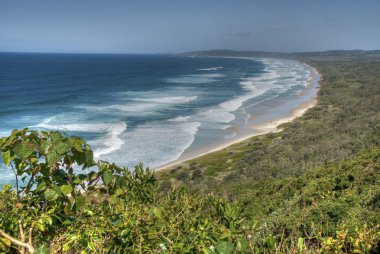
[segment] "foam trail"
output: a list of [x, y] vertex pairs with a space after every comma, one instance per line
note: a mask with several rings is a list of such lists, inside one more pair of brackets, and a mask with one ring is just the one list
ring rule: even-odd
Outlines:
[[76, 107], [89, 111], [108, 112], [106, 111], [112, 112], [116, 110], [119, 111], [134, 113], [139, 112], [146, 112], [150, 114], [154, 113], [154, 111], [158, 110], [163, 108], [170, 107], [177, 104], [184, 104], [196, 100], [199, 96], [173, 96], [171, 97], [163, 97], [133, 98], [129, 100], [130, 102], [123, 104], [117, 104], [106, 106], [90, 106], [86, 105], [78, 106]]
[[168, 120], [168, 121], [177, 122], [187, 122], [190, 118], [190, 116], [178, 116], [180, 117], [173, 118]]
[[112, 131], [115, 127], [118, 128], [118, 126], [123, 126], [123, 128], [126, 128], [126, 124], [124, 123], [111, 124], [101, 123], [89, 123], [67, 124], [56, 124], [42, 123], [37, 125], [31, 126], [29, 127], [41, 128], [51, 130], [62, 131], [83, 132], [108, 132]]
[[123, 139], [121, 139], [120, 135], [127, 130], [127, 126], [124, 122], [120, 124], [114, 125], [109, 129], [109, 133], [103, 138], [101, 140], [102, 144], [106, 147], [104, 148], [98, 148], [94, 150], [94, 156], [95, 158], [99, 158], [104, 155], [111, 153], [120, 149], [121, 147], [125, 142]]
[[[241, 108], [244, 104], [246, 102], [253, 98], [263, 95], [271, 90], [277, 96], [296, 85], [301, 85], [306, 86], [308, 81], [307, 77], [309, 77], [311, 73], [305, 69], [303, 65], [297, 62], [288, 60], [260, 59], [260, 60], [265, 66], [264, 73], [256, 76], [246, 78], [241, 78], [240, 85], [246, 92], [244, 95], [236, 96], [230, 100], [208, 109], [201, 110], [195, 115], [191, 117], [192, 120], [207, 123], [206, 127], [220, 129], [220, 126], [229, 126], [224, 124], [234, 121], [235, 117], [234, 112]], [[245, 121], [246, 123], [250, 116], [248, 115]], [[217, 74], [209, 74], [212, 75], [219, 75]]]
[[107, 155], [107, 159], [130, 166], [136, 165], [143, 161], [145, 165], [152, 167], [156, 167], [175, 160], [179, 158], [182, 153], [193, 143], [196, 134], [201, 124], [198, 122], [176, 122], [166, 121], [164, 122], [158, 121], [142, 125], [131, 131], [122, 134], [122, 139], [126, 141], [117, 152], [111, 153]]
[[198, 98], [198, 96], [174, 96], [176, 97], [171, 97], [153, 98], [138, 98], [132, 99], [133, 101], [144, 102], [150, 102], [160, 104], [176, 104], [187, 103], [194, 100]]
[[224, 68], [222, 67], [212, 67], [210, 68], [198, 69], [196, 70], [203, 71], [214, 71]]
[[201, 77], [210, 78], [218, 78], [225, 77], [225, 75], [223, 74], [213, 73], [215, 74], [207, 74], [193, 75], [191, 76], [197, 77], [197, 76]]
[[106, 132], [107, 134], [99, 140], [91, 141], [89, 143], [99, 147], [94, 150], [94, 157], [98, 158], [103, 155], [119, 150], [121, 146], [125, 143], [123, 139], [120, 138], [120, 135], [127, 130], [127, 124], [123, 122], [106, 124], [100, 123], [91, 123], [69, 124], [50, 124], [52, 118], [49, 118], [42, 123], [31, 127], [41, 128], [51, 130], [65, 131], [80, 132], [85, 132], [102, 133]]
[[218, 78], [221, 78], [226, 76], [222, 74], [199, 74], [197, 75], [187, 75], [174, 78], [171, 78], [164, 80], [169, 83], [186, 84], [201, 84], [212, 83], [218, 81], [217, 77]]

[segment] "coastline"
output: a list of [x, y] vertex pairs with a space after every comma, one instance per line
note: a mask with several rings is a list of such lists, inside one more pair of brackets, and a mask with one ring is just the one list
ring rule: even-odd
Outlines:
[[290, 109], [288, 115], [280, 118], [272, 119], [270, 121], [260, 124], [249, 126], [251, 133], [246, 135], [238, 136], [238, 138], [223, 143], [215, 147], [209, 147], [205, 152], [201, 152], [197, 154], [193, 155], [184, 153], [176, 160], [158, 167], [153, 168], [156, 172], [165, 170], [173, 167], [178, 166], [186, 162], [209, 154], [215, 152], [220, 151], [229, 147], [236, 144], [243, 142], [253, 137], [266, 134], [273, 132], [278, 132], [282, 130], [279, 127], [281, 124], [288, 123], [301, 116], [305, 114], [308, 109], [312, 108], [317, 105], [318, 99], [317, 99], [321, 77], [321, 76], [317, 69], [305, 63], [299, 62], [311, 71], [311, 79], [309, 80], [305, 90], [296, 96], [305, 96], [306, 92], [315, 89], [315, 95], [305, 102], [300, 103], [299, 105], [294, 108]]

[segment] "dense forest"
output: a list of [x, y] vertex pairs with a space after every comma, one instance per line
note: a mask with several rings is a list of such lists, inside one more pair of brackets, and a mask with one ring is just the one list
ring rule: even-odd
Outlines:
[[[215, 254], [244, 253], [380, 253], [380, 57], [378, 52], [339, 52], [284, 54], [280, 57], [300, 60], [316, 68], [322, 76], [317, 105], [295, 120], [280, 127], [281, 131], [254, 137], [224, 149], [155, 173], [139, 165], [132, 171], [104, 161], [94, 162], [91, 148], [80, 137], [69, 137], [57, 132], [39, 132], [31, 130], [13, 130], [12, 135], [0, 139], [1, 158], [17, 176], [16, 188], [5, 186], [0, 193], [0, 253], [211, 253]], [[195, 55], [231, 56], [252, 55], [257, 54], [217, 51], [199, 53]], [[80, 171], [74, 170], [75, 165], [82, 167]]]

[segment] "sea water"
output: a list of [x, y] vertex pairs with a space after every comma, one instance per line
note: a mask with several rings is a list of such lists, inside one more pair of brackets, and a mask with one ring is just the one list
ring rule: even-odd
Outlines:
[[[302, 64], [294, 61], [270, 59], [195, 57], [172, 55], [128, 55], [0, 53], [0, 136], [8, 136], [13, 129], [59, 130], [69, 135], [78, 135], [86, 139], [94, 151], [95, 158], [110, 161], [131, 168], [141, 162], [146, 166], [155, 168], [176, 160], [188, 152], [233, 139], [237, 134], [236, 127], [244, 125], [253, 114], [259, 114], [272, 105], [284, 105], [294, 100], [294, 96], [305, 90], [312, 72]], [[0, 185], [13, 182], [12, 171], [0, 163]]]

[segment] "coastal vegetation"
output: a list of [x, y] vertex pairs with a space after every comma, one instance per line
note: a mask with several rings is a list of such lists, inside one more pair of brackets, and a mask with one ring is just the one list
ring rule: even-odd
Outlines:
[[[246, 236], [248, 229], [242, 216], [240, 207], [213, 196], [202, 197], [191, 195], [183, 188], [176, 188], [165, 194], [159, 192], [156, 178], [153, 173], [139, 165], [132, 171], [104, 161], [94, 162], [92, 152], [84, 140], [77, 137], [67, 137], [58, 132], [38, 132], [26, 129], [13, 131], [11, 136], [0, 140], [3, 161], [14, 170], [17, 180], [16, 190], [9, 186], [4, 186], [0, 193], [0, 253], [85, 253], [230, 253], [234, 250], [240, 253], [249, 249], [250, 243]], [[83, 168], [75, 170], [74, 165]]]
[[[339, 242], [340, 231], [355, 232], [361, 228], [362, 232], [373, 232], [378, 239], [380, 222], [379, 205], [380, 196], [379, 181], [380, 111], [380, 58], [378, 53], [339, 52], [330, 52], [290, 55], [283, 55], [283, 57], [300, 60], [316, 68], [322, 76], [317, 105], [295, 120], [278, 127], [281, 131], [251, 138], [222, 150], [180, 164], [160, 172], [161, 188], [165, 190], [172, 186], [186, 186], [194, 192], [210, 193], [241, 204], [248, 219], [257, 223], [256, 238], [263, 239], [270, 234], [278, 245], [294, 246], [299, 238], [308, 239], [306, 246], [321, 246], [325, 242], [318, 240], [319, 236], [331, 237]], [[354, 252], [345, 244], [336, 244], [335, 251], [350, 253]], [[232, 56], [234, 52], [229, 52], [225, 55]]]
[[[279, 126], [279, 132], [257, 136], [223, 149], [155, 173], [139, 165], [133, 171], [105, 161], [94, 162], [91, 147], [80, 137], [69, 137], [58, 132], [39, 132], [26, 129], [13, 131], [11, 135], [0, 139], [0, 148], [3, 161], [16, 175], [16, 189], [6, 185], [0, 192], [0, 253], [211, 253], [215, 254], [244, 253], [380, 253], [380, 58], [377, 53], [332, 52], [327, 54], [302, 54], [281, 56], [302, 61], [318, 69], [322, 76], [317, 105], [292, 122]], [[229, 52], [227, 56], [249, 54]]]

